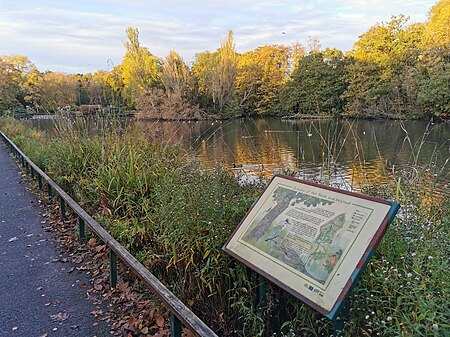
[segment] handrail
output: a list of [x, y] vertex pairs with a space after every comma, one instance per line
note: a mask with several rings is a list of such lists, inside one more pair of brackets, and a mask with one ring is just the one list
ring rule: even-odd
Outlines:
[[86, 223], [95, 233], [110, 249], [110, 277], [111, 286], [115, 288], [117, 272], [116, 257], [117, 255], [144, 284], [154, 292], [170, 311], [171, 315], [171, 337], [181, 337], [182, 331], [181, 326], [181, 322], [199, 337], [217, 337], [217, 335], [201, 320], [179, 299], [166, 287], [128, 251], [116, 240], [57, 184], [19, 149], [1, 130], [0, 134], [4, 142], [10, 149], [11, 153], [21, 160], [23, 168], [25, 166], [28, 173], [31, 168], [31, 174], [34, 179], [34, 173], [38, 173], [39, 184], [39, 188], [42, 189], [42, 178], [47, 182], [48, 194], [51, 199], [52, 189], [56, 191], [59, 195], [61, 204], [61, 212], [63, 217], [65, 210], [65, 203], [78, 215], [79, 219], [80, 235], [80, 240], [84, 232], [84, 223]]

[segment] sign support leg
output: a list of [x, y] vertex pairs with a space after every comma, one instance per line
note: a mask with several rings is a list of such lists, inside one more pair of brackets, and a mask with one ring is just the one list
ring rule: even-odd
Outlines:
[[262, 306], [263, 305], [266, 303], [267, 299], [267, 279], [262, 276], [263, 275], [258, 274], [257, 294], [258, 300], [258, 304]]
[[350, 313], [350, 304], [348, 300], [343, 304], [343, 305], [338, 316], [338, 317], [333, 320], [332, 319], [333, 327], [333, 336], [336, 337], [344, 337], [344, 329], [345, 321], [347, 321], [349, 317]]

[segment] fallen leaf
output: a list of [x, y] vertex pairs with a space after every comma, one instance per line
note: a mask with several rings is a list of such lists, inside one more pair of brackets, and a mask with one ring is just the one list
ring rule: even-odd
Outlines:
[[90, 314], [95, 316], [96, 317], [103, 315], [103, 311], [101, 310], [93, 310], [95, 311], [91, 311]]
[[103, 288], [104, 287], [100, 284], [94, 284], [94, 289], [98, 291], [101, 291]]
[[80, 256], [81, 257], [77, 257], [74, 262], [77, 264], [81, 263], [84, 259], [84, 257]]
[[162, 316], [158, 316], [156, 319], [156, 323], [159, 328], [163, 328], [164, 326], [165, 321], [163, 317]]
[[183, 328], [183, 333], [184, 337], [195, 337], [194, 333], [190, 330], [186, 328]]
[[170, 330], [164, 329], [166, 330], [161, 330], [155, 334], [151, 336], [156, 337], [165, 337], [170, 336]]
[[105, 246], [107, 245], [101, 245], [94, 248], [94, 250], [98, 253], [107, 247]]
[[14, 238], [11, 238], [7, 241], [9, 242], [13, 242], [19, 239], [16, 237], [12, 237]]
[[47, 337], [48, 335], [48, 333], [45, 333], [42, 335], [38, 337]]
[[57, 322], [61, 322], [67, 320], [69, 316], [70, 315], [66, 312], [59, 312], [58, 314], [50, 315], [50, 317], [53, 321]]
[[12, 331], [15, 331], [19, 328], [16, 326], [12, 328]]
[[95, 238], [91, 238], [91, 240], [90, 238], [86, 244], [87, 246], [91, 247], [95, 246], [96, 242], [96, 239]]

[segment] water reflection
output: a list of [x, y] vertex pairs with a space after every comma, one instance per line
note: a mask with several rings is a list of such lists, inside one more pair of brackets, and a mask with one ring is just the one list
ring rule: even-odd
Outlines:
[[[283, 120], [272, 118], [259, 118], [222, 121], [179, 121], [167, 122], [145, 121], [132, 121], [132, 126], [143, 130], [155, 138], [160, 138], [183, 147], [206, 169], [222, 166], [230, 168], [249, 177], [261, 174], [270, 175], [288, 170], [296, 172], [299, 177], [310, 180], [325, 181], [337, 187], [356, 190], [367, 184], [385, 184], [394, 171], [398, 177], [414, 173], [414, 167], [426, 165], [429, 169], [429, 183], [425, 185], [420, 193], [444, 195], [450, 194], [448, 190], [449, 177], [448, 172], [449, 144], [449, 123], [433, 124], [417, 121], [320, 120], [313, 121], [299, 120]], [[39, 127], [44, 127], [48, 121], [33, 122]]]

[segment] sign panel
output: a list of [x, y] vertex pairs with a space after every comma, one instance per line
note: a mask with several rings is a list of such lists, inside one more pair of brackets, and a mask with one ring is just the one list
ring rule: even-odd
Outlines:
[[226, 252], [263, 275], [270, 280], [332, 319], [337, 313], [340, 304], [345, 297], [383, 235], [398, 209], [398, 204], [292, 178], [278, 175], [273, 178], [260, 197], [246, 215], [224, 246]]

